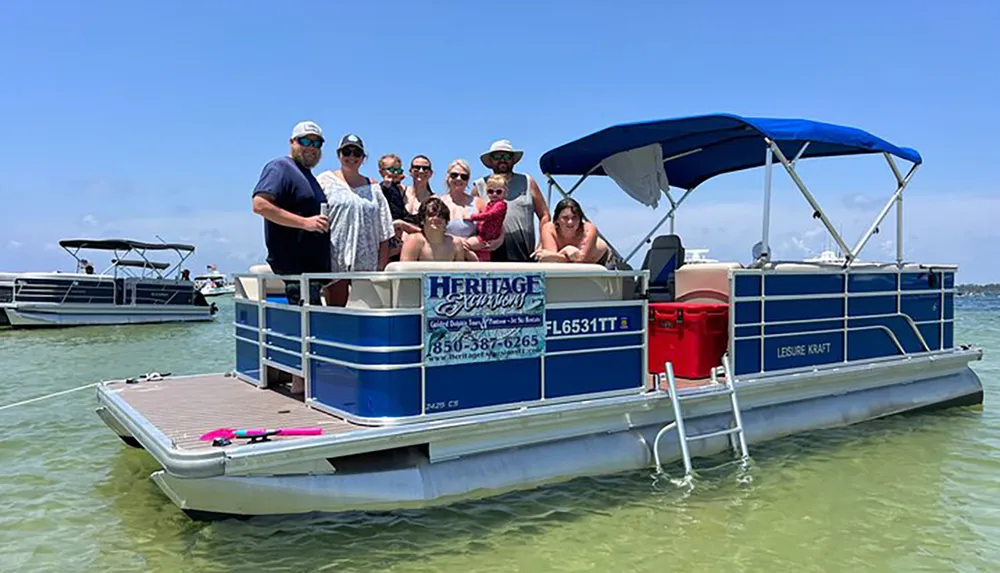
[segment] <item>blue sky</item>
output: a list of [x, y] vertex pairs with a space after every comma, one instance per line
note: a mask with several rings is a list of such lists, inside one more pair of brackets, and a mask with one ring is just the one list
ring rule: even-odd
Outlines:
[[[1000, 49], [996, 28], [1000, 6], [989, 2], [922, 3], [906, 2], [538, 2], [266, 2], [256, 1], [86, 2], [6, 3], [0, 10], [0, 158], [3, 213], [0, 217], [0, 270], [70, 270], [72, 260], [55, 245], [60, 238], [87, 236], [190, 241], [198, 247], [190, 268], [216, 262], [223, 271], [238, 272], [263, 259], [261, 220], [250, 212], [250, 193], [265, 161], [285, 153], [291, 127], [302, 118], [319, 122], [331, 140], [350, 130], [365, 138], [371, 156], [429, 154], [436, 168], [434, 189], [443, 190], [444, 166], [456, 157], [474, 161], [493, 139], [508, 138], [526, 154], [518, 168], [539, 178], [538, 157], [551, 148], [614, 123], [719, 111], [754, 116], [803, 117], [861, 127], [895, 143], [919, 149], [925, 161], [906, 194], [905, 250], [908, 260], [961, 264], [960, 281], [1000, 281], [994, 248], [1000, 243], [997, 143], [990, 137], [1000, 130], [1000, 114], [995, 113]], [[746, 261], [760, 233], [761, 170], [710, 180], [678, 214], [678, 229], [688, 247], [710, 247], [712, 257]], [[803, 161], [801, 174], [852, 245], [893, 190], [892, 177], [880, 157]], [[619, 248], [629, 250], [661, 213], [632, 203], [607, 180], [586, 183], [577, 196], [590, 216]], [[817, 253], [828, 243], [799, 193], [781, 173], [776, 180], [772, 240], [777, 256], [788, 259]], [[892, 216], [861, 258], [892, 259], [886, 240], [896, 236]], [[337, 168], [336, 156], [329, 152], [316, 171]]]

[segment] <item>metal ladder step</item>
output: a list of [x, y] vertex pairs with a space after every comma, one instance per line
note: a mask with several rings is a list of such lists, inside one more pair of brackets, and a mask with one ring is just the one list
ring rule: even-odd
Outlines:
[[[685, 480], [692, 475], [692, 466], [688, 442], [726, 436], [730, 436], [730, 444], [734, 452], [738, 454], [743, 462], [750, 458], [736, 390], [731, 374], [728, 356], [723, 356], [721, 367], [713, 368], [711, 374], [713, 384], [722, 384], [723, 388], [708, 392], [701, 392], [684, 396], [678, 396], [676, 381], [671, 362], [665, 362], [665, 373], [669, 387], [669, 395], [674, 411], [674, 422], [666, 425], [658, 433], [654, 442], [654, 455], [658, 472], [662, 471], [658, 447], [660, 439], [668, 430], [676, 428], [685, 469]], [[681, 405], [685, 401], [721, 395], [729, 395], [733, 426], [722, 430], [688, 436], [685, 430], [683, 412]], [[723, 372], [725, 382], [720, 382], [717, 377], [718, 370]]]
[[739, 428], [729, 428], [722, 430], [708, 433], [691, 435], [686, 437], [689, 442], [734, 434], [743, 430]]

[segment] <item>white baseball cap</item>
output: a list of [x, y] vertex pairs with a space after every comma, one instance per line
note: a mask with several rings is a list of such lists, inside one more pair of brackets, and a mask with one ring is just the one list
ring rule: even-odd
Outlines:
[[314, 135], [322, 138], [322, 130], [317, 123], [310, 121], [302, 121], [294, 126], [291, 137], [292, 139], [308, 135]]

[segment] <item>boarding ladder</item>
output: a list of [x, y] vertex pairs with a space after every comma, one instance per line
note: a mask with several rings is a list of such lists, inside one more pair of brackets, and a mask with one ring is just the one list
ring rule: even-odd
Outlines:
[[[674, 421], [661, 429], [655, 438], [653, 450], [657, 471], [662, 473], [662, 468], [659, 453], [659, 441], [664, 434], [672, 429], [676, 428], [685, 470], [685, 480], [692, 476], [692, 464], [688, 446], [690, 442], [728, 435], [733, 453], [739, 453], [741, 463], [745, 464], [749, 458], [749, 454], [736, 390], [729, 366], [728, 356], [723, 356], [722, 365], [711, 370], [712, 385], [710, 390], [683, 396], [678, 394], [677, 387], [672, 365], [669, 361], [665, 363], [665, 375], [669, 388], [669, 396], [674, 410]], [[685, 429], [682, 404], [687, 400], [721, 394], [729, 395], [732, 415], [732, 427], [713, 432], [691, 435], [687, 435]], [[718, 377], [720, 373], [725, 377], [721, 383]]]

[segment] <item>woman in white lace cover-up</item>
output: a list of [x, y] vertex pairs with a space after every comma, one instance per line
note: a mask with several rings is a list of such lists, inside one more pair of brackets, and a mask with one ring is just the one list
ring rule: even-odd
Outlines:
[[[321, 173], [317, 178], [324, 191], [327, 199], [330, 224], [332, 272], [366, 272], [383, 270], [387, 263], [389, 239], [394, 235], [389, 206], [377, 182], [358, 173], [365, 156], [363, 141], [353, 133], [343, 137], [337, 150], [337, 155], [341, 163], [341, 169]], [[328, 306], [345, 306], [348, 296], [349, 280], [339, 280], [330, 284], [324, 293]]]

